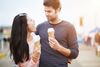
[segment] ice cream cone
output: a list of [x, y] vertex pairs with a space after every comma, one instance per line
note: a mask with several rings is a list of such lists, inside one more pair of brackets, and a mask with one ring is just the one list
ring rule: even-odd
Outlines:
[[48, 28], [48, 37], [53, 37], [54, 39], [55, 35], [54, 37], [55, 30], [52, 28]]

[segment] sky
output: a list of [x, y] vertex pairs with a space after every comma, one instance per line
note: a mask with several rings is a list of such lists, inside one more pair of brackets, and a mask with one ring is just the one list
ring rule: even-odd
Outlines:
[[38, 21], [42, 21], [41, 18], [43, 13], [42, 0], [2, 0], [0, 3], [0, 26], [5, 25], [3, 26], [10, 25], [11, 25], [14, 17], [16, 17], [14, 16], [20, 13], [24, 13], [22, 12], [26, 13], [31, 17], [33, 17], [31, 18], [36, 20], [36, 21], [40, 20]]
[[[61, 1], [62, 9], [60, 13], [60, 18], [61, 18], [70, 22], [75, 25], [76, 28], [80, 27], [79, 26], [79, 20], [80, 22], [79, 18], [82, 17], [83, 17], [84, 21], [84, 29], [88, 30], [87, 31], [95, 27], [96, 26], [100, 27], [100, 23], [98, 22], [100, 22], [99, 17], [100, 19], [100, 0], [59, 0]], [[28, 14], [30, 17], [36, 21], [36, 25], [37, 25], [42, 22], [46, 20], [46, 18], [44, 13], [43, 4], [42, 6], [43, 0], [0, 0], [0, 26], [11, 26], [12, 24], [13, 19], [15, 16], [16, 15], [20, 13], [24, 13], [23, 12]]]

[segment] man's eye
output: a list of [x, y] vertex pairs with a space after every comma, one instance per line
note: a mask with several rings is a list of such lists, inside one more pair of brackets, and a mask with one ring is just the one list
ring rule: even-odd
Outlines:
[[50, 13], [52, 11], [46, 11], [44, 12]]
[[49, 14], [51, 11], [48, 11]]

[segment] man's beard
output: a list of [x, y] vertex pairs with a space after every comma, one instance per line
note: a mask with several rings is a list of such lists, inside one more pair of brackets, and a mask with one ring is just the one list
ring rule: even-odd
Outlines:
[[47, 17], [48, 21], [54, 22], [57, 18], [51, 18]]

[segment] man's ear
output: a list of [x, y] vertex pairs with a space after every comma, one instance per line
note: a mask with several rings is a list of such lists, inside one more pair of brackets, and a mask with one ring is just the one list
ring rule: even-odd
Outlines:
[[57, 8], [59, 9], [56, 9], [56, 13], [59, 13], [61, 10], [61, 8]]
[[61, 7], [60, 7], [56, 10], [60, 12], [61, 11]]

